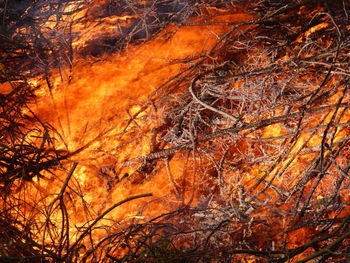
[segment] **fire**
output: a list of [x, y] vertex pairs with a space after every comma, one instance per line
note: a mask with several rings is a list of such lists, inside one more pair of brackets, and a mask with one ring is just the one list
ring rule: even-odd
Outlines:
[[[24, 71], [34, 95], [30, 105], [21, 109], [20, 114], [29, 128], [22, 141], [37, 146], [24, 157], [34, 161], [47, 154], [55, 169], [22, 170], [23, 181], [17, 180], [10, 188], [15, 190], [1, 202], [2, 208], [23, 225], [17, 227], [23, 232], [29, 224], [39, 252], [50, 255], [46, 247], [58, 248], [55, 257], [82, 261], [125, 260], [129, 262], [151, 262], [158, 254], [181, 261], [196, 246], [204, 261], [208, 258], [224, 258], [227, 252], [231, 261], [258, 262], [262, 258], [284, 262], [301, 262], [333, 251], [338, 233], [340, 242], [347, 242], [348, 190], [349, 93], [343, 75], [349, 74], [343, 66], [347, 48], [336, 43], [343, 36], [321, 37], [323, 31], [341, 34], [342, 30], [331, 15], [324, 15], [322, 3], [316, 7], [298, 3], [296, 7], [282, 6], [276, 11], [264, 11], [259, 4], [250, 3], [246, 6], [198, 3], [191, 12], [186, 11], [191, 5], [186, 1], [178, 0], [177, 4], [142, 1], [129, 2], [93, 1], [88, 5], [80, 1], [69, 1], [61, 6], [61, 17], [53, 13], [42, 24], [42, 34], [53, 43], [62, 46], [63, 57], [50, 58], [59, 52], [53, 48], [47, 52], [47, 62], [42, 58], [34, 74]], [[299, 14], [285, 40], [279, 34], [292, 14]], [[1, 94], [9, 95], [18, 83], [7, 81], [0, 86]], [[310, 25], [304, 28], [300, 24], [303, 19], [310, 20]], [[18, 28], [17, 34], [26, 34], [28, 28]], [[9, 202], [17, 202], [16, 208], [7, 209]], [[320, 232], [326, 232], [331, 239], [329, 243]], [[33, 125], [32, 119], [39, 120], [39, 127]]]
[[[43, 121], [52, 124], [60, 139], [54, 145], [58, 151], [80, 152], [73, 155], [72, 159], [79, 162], [72, 179], [73, 187], [78, 187], [79, 193], [72, 191], [66, 201], [68, 216], [71, 221], [70, 235], [76, 235], [78, 225], [86, 222], [103, 211], [117, 200], [121, 200], [137, 193], [151, 192], [155, 198], [164, 199], [165, 204], [169, 203], [174, 208], [189, 201], [191, 193], [181, 202], [177, 200], [179, 193], [174, 196], [169, 181], [169, 170], [177, 177], [185, 167], [178, 161], [171, 162], [168, 172], [163, 168], [155, 177], [143, 183], [142, 177], [137, 179], [135, 168], [123, 167], [123, 160], [135, 158], [150, 152], [150, 131], [161, 124], [156, 114], [142, 108], [148, 105], [147, 96], [170, 77], [180, 71], [183, 65], [170, 62], [186, 58], [196, 57], [210, 48], [227, 27], [213, 25], [204, 27], [200, 26], [177, 28], [170, 26], [158, 37], [140, 46], [131, 46], [122, 53], [118, 53], [100, 58], [98, 62], [91, 63], [83, 59], [76, 59], [69, 69], [51, 72], [49, 84], [44, 78], [31, 80], [31, 84], [42, 87], [36, 93], [35, 114]], [[32, 213], [33, 206], [39, 211], [54, 202], [57, 194], [60, 190], [61, 184], [55, 182], [63, 180], [65, 172], [56, 179], [47, 173], [45, 179], [35, 180], [34, 184], [28, 186], [28, 213]], [[142, 220], [146, 216], [138, 216], [138, 210], [142, 202], [133, 202], [115, 210], [108, 215], [115, 220], [127, 220], [131, 218]], [[216, 15], [214, 20], [236, 23], [253, 19], [249, 14]], [[162, 203], [148, 204], [147, 218], [153, 217], [168, 210]], [[135, 185], [118, 180], [126, 174], [136, 175]], [[82, 37], [72, 45], [79, 50], [87, 40]], [[59, 214], [52, 219], [52, 224], [59, 224], [64, 219]], [[117, 20], [125, 21], [128, 17], [112, 18], [108, 22], [114, 25]], [[34, 216], [44, 222], [47, 214]], [[199, 23], [203, 22], [199, 18], [188, 22]], [[146, 114], [155, 116], [148, 120], [144, 118]], [[115, 170], [118, 166], [123, 168], [117, 174]], [[93, 24], [93, 30], [102, 31]], [[166, 38], [169, 33], [173, 34], [170, 40]], [[123, 146], [127, 141], [131, 141], [131, 145]], [[142, 130], [137, 129], [142, 125]]]

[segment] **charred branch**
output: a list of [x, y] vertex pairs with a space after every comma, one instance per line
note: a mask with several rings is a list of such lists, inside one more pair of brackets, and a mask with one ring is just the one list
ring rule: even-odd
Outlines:
[[[259, 262], [306, 262], [317, 259], [321, 262], [344, 262], [349, 259], [350, 234], [349, 229], [349, 125], [349, 61], [350, 47], [348, 22], [350, 7], [346, 2], [308, 0], [302, 1], [199, 1], [165, 0], [143, 1], [110, 1], [45, 0], [39, 1], [0, 1], [1, 26], [0, 63], [0, 82], [10, 84], [9, 92], [0, 92], [0, 185], [2, 192], [1, 212], [6, 216], [0, 218], [0, 260], [8, 262], [113, 262], [239, 262], [244, 259]], [[107, 181], [106, 197], [120, 185], [142, 185], [158, 174], [166, 177], [179, 205], [169, 206], [170, 212], [151, 217], [144, 216], [143, 209], [126, 223], [108, 217], [111, 211], [126, 203], [153, 194], [136, 194], [95, 213], [90, 211], [86, 223], [76, 227], [76, 235], [72, 240], [69, 204], [72, 195], [86, 202], [73, 175], [77, 165], [73, 164], [59, 191], [44, 208], [34, 205], [30, 210], [46, 215], [43, 223], [27, 217], [20, 207], [27, 206], [25, 192], [16, 196], [20, 182], [37, 180], [66, 167], [63, 162], [88, 149], [102, 138], [108, 138], [109, 129], [74, 151], [56, 150], [56, 140], [64, 139], [51, 125], [40, 120], [31, 109], [30, 103], [35, 99], [35, 91], [40, 88], [29, 84], [29, 78], [41, 75], [52, 94], [51, 73], [65, 67], [72, 69], [77, 57], [95, 62], [107, 59], [105, 55], [125, 50], [132, 45], [138, 45], [161, 36], [167, 42], [180, 28], [220, 26], [225, 29], [207, 49], [194, 56], [170, 61], [171, 65], [180, 64], [182, 70], [157, 87], [136, 113], [128, 113], [128, 118], [117, 137], [121, 141], [109, 154], [97, 146], [93, 154], [109, 157], [111, 164], [96, 168], [99, 178]], [[226, 14], [240, 11], [248, 12], [254, 18], [243, 23], [215, 22], [215, 12]], [[141, 138], [149, 141], [149, 152], [144, 155], [117, 155], [140, 143]], [[84, 24], [92, 31], [112, 24], [119, 27], [119, 32], [97, 32], [93, 38], [75, 30]], [[174, 175], [174, 167], [183, 166], [183, 175]], [[95, 241], [95, 231], [104, 230], [104, 236]], [[305, 235], [300, 244], [296, 237]], [[73, 44], [75, 39], [81, 39], [81, 43]]]

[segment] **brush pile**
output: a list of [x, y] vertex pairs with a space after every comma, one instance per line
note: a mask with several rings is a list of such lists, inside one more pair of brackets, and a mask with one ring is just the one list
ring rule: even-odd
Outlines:
[[[313, 0], [291, 1], [195, 1], [173, 0], [133, 1], [93, 1], [88, 7], [81, 1], [66, 0], [4, 1], [0, 2], [2, 19], [0, 50], [0, 80], [6, 88], [0, 95], [0, 185], [1, 189], [0, 244], [0, 261], [9, 262], [348, 262], [350, 258], [350, 179], [350, 97], [349, 86], [350, 66], [350, 5], [345, 1], [319, 1]], [[159, 125], [149, 132], [150, 153], [123, 160], [121, 167], [133, 166], [135, 173], [120, 175], [115, 167], [102, 174], [132, 184], [141, 184], [165, 168], [173, 191], [181, 202], [180, 207], [145, 220], [141, 215], [122, 224], [114, 223], [97, 243], [91, 240], [99, 222], [111, 211], [122, 204], [150, 195], [137, 195], [117, 203], [80, 229], [80, 234], [71, 240], [65, 194], [76, 164], [71, 168], [69, 161], [74, 153], [56, 150], [54, 141], [60, 138], [50, 124], [41, 121], [30, 108], [35, 101], [34, 91], [39, 89], [28, 80], [35, 76], [44, 76], [49, 90], [51, 86], [51, 71], [73, 66], [77, 57], [96, 62], [107, 54], [122, 52], [132, 45], [142, 45], [162, 34], [171, 39], [176, 30], [185, 27], [205, 27], [214, 25], [228, 28], [211, 47], [199, 55], [169, 62], [181, 65], [182, 70], [154, 90], [142, 111], [148, 114], [144, 119], [157, 117]], [[70, 170], [56, 199], [47, 208], [46, 230], [51, 236], [51, 242], [37, 239], [40, 228], [34, 218], [23, 219], [19, 207], [26, 202], [26, 194], [22, 187], [49, 172], [54, 174], [59, 169]], [[106, 17], [128, 16], [127, 22], [121, 25], [118, 35], [108, 30], [87, 36], [75, 29], [91, 20], [87, 28], [95, 30], [107, 26]], [[215, 22], [215, 13], [228, 14], [245, 11], [255, 18], [241, 23]], [[171, 162], [181, 162], [187, 170], [182, 177], [172, 175]], [[61, 228], [50, 223], [50, 215], [61, 212], [63, 218]], [[48, 19], [57, 26], [42, 27]], [[146, 136], [142, 126], [133, 131]], [[138, 118], [139, 112], [130, 117], [130, 122]], [[209, 22], [195, 22], [198, 16]], [[77, 16], [67, 23], [66, 17]], [[83, 39], [75, 46], [74, 39]]]

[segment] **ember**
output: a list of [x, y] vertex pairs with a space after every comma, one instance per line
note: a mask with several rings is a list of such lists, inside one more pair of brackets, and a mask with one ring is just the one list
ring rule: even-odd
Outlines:
[[151, 0], [144, 1], [112, 0], [83, 1], [79, 0], [62, 0], [14, 1], [0, 0], [1, 25], [0, 62], [0, 192], [0, 262], [348, 262], [350, 258], [350, 183], [349, 178], [350, 116], [349, 103], [350, 5], [345, 1], [221, 1]]

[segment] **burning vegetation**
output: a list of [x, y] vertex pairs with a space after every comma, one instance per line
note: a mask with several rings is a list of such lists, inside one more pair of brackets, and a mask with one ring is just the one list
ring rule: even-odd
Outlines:
[[349, 90], [350, 18], [350, 4], [346, 1], [327, 1], [305, 0], [292, 1], [140, 0], [10, 0], [0, 0], [1, 27], [0, 59], [0, 262], [301, 262], [348, 262], [350, 258], [350, 129]]

